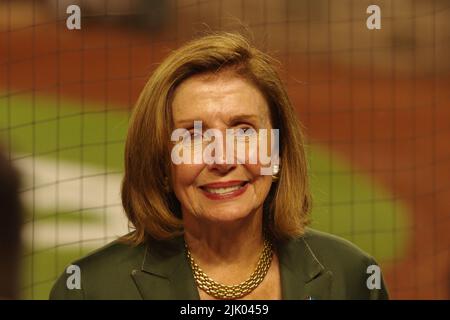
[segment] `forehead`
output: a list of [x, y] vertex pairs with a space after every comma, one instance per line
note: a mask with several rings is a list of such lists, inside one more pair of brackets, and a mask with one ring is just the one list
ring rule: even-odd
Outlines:
[[172, 113], [175, 126], [193, 124], [193, 120], [201, 120], [207, 125], [211, 127], [224, 124], [230, 124], [236, 119], [243, 120], [251, 118], [258, 125], [268, 125], [270, 122], [268, 105], [264, 97], [258, 88], [249, 81], [233, 74], [226, 72], [217, 74], [197, 75], [187, 79], [176, 89], [172, 105]]

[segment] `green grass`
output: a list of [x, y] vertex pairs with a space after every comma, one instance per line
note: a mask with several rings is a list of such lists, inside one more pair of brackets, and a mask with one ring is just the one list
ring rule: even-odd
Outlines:
[[25, 214], [24, 221], [27, 222], [34, 221], [45, 222], [50, 224], [61, 223], [80, 223], [81, 221], [85, 224], [98, 224], [103, 223], [103, 219], [100, 215], [90, 212], [87, 210], [79, 211], [75, 211], [59, 212], [48, 210], [35, 210], [34, 217], [32, 212], [29, 209]]
[[104, 167], [121, 169], [123, 162], [123, 144], [126, 134], [128, 119], [128, 113], [115, 107], [112, 111], [104, 112], [101, 107], [90, 104], [85, 104], [82, 110], [79, 105], [69, 101], [65, 101], [58, 106], [52, 97], [44, 96], [35, 96], [34, 103], [29, 95], [22, 95], [3, 96], [0, 100], [0, 139], [7, 142], [9, 136], [12, 142], [13, 149], [24, 156], [41, 155], [48, 157], [100, 166]]
[[341, 157], [336, 154], [331, 154], [326, 150], [318, 146], [310, 148], [311, 185], [314, 199], [313, 220], [312, 227], [341, 236], [351, 241], [381, 261], [401, 258], [408, 240], [410, 227], [409, 215], [408, 210], [404, 203], [394, 199], [392, 195], [369, 175], [360, 173]]
[[22, 271], [21, 286], [22, 299], [48, 299], [51, 288], [56, 280], [64, 271], [67, 266], [80, 257], [94, 250], [96, 247], [101, 246], [101, 242], [97, 243], [91, 243], [63, 245], [59, 247], [45, 248], [36, 249], [34, 253], [25, 254], [22, 261]]
[[[105, 113], [100, 106], [86, 103], [83, 108], [77, 103], [65, 100], [58, 106], [54, 97], [35, 95], [34, 102], [29, 94], [9, 96], [3, 95], [0, 99], [0, 139], [10, 139], [14, 151], [22, 156], [36, 156], [52, 159], [57, 159], [97, 166], [109, 170], [122, 170], [124, 143], [128, 121], [128, 111], [110, 111]], [[388, 190], [375, 181], [370, 174], [358, 172], [341, 156], [334, 154], [319, 146], [315, 145], [309, 149], [314, 207], [312, 216], [314, 228], [345, 237], [371, 254], [380, 262], [402, 257], [407, 240], [409, 227], [408, 211], [404, 204], [393, 199]], [[36, 252], [25, 257], [23, 277], [24, 298], [46, 299], [54, 280], [71, 261], [96, 248], [93, 244], [80, 243], [56, 248], [37, 248]], [[53, 212], [40, 212], [36, 207], [38, 219], [48, 219], [49, 223], [55, 223], [58, 214], [58, 223], [76, 222], [81, 217], [76, 213], [64, 215]], [[102, 224], [102, 220], [88, 213], [83, 213], [83, 223]]]

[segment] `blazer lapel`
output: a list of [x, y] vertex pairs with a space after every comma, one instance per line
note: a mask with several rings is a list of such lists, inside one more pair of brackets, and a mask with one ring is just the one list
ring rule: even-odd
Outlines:
[[[132, 271], [131, 275], [143, 299], [154, 300], [166, 299], [171, 300], [196, 300], [200, 299], [192, 272], [185, 254], [184, 241], [183, 236], [167, 241], [154, 241], [147, 245], [142, 264], [141, 269]], [[282, 299], [288, 300], [321, 299], [330, 299], [332, 280], [332, 273], [322, 265], [303, 237], [282, 244], [277, 247], [280, 265], [282, 292]]]
[[278, 250], [280, 266], [282, 289], [282, 299], [291, 300], [303, 300], [330, 299], [331, 286], [332, 282], [332, 273], [325, 268], [316, 257], [314, 253], [304, 238], [291, 240], [279, 246]]
[[143, 299], [154, 300], [164, 299], [173, 300], [192, 300], [199, 299], [198, 293], [192, 273], [185, 254], [184, 243], [183, 237], [178, 237], [168, 241], [153, 241], [147, 245], [142, 265], [141, 270], [133, 270], [131, 275]]

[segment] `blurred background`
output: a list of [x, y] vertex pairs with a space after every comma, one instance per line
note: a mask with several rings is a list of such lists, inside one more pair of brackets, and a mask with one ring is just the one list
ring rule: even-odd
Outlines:
[[[0, 141], [13, 165], [20, 171], [22, 182], [20, 194], [25, 208], [22, 235], [21, 299], [47, 299], [52, 283], [71, 261], [128, 232], [128, 227], [120, 202], [120, 185], [123, 169], [123, 150], [129, 116], [138, 95], [152, 71], [169, 52], [188, 40], [209, 30], [240, 31], [252, 37], [257, 46], [280, 60], [282, 77], [306, 131], [314, 200], [312, 227], [345, 237], [373, 255], [382, 266], [391, 297], [395, 299], [450, 299], [450, 45], [450, 0], [389, 0], [205, 0], [83, 0], [1, 0], [0, 5]], [[66, 9], [73, 3], [81, 8], [81, 30], [68, 30]], [[366, 25], [368, 5], [377, 4], [381, 10], [381, 29], [369, 30]]]

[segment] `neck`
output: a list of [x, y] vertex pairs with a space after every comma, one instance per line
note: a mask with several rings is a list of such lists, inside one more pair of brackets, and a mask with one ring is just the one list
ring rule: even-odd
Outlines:
[[264, 239], [263, 235], [262, 212], [262, 207], [246, 217], [237, 221], [227, 222], [221, 222], [209, 221], [196, 217], [189, 213], [183, 213], [183, 217], [185, 230], [185, 240], [193, 257], [200, 266], [219, 266], [225, 264], [229, 265], [246, 264], [253, 261], [257, 261], [263, 249]]

